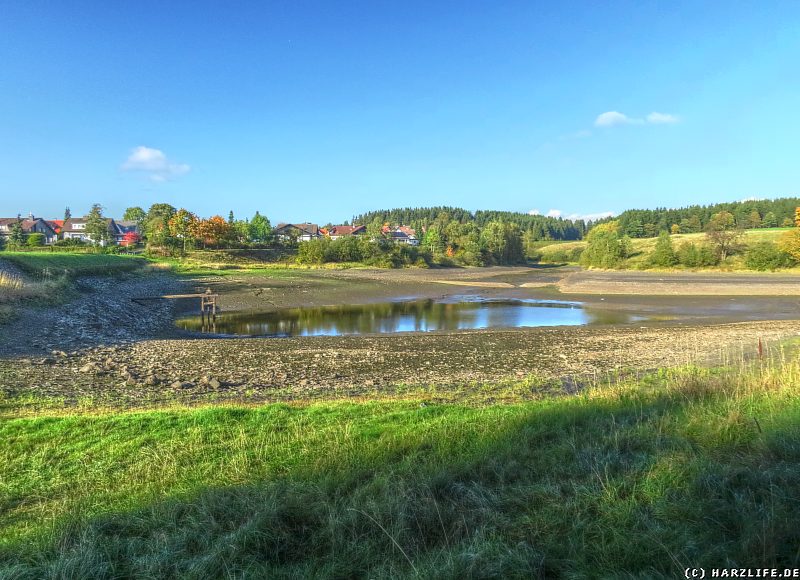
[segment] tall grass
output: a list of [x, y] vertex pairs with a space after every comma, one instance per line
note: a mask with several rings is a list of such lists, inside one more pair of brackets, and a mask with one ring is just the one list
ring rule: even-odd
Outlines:
[[714, 369], [687, 366], [599, 384], [579, 396], [512, 405], [481, 407], [422, 405], [413, 402], [205, 409], [14, 419], [0, 424], [0, 535], [0, 574], [16, 577], [525, 577], [676, 577], [686, 567], [797, 567], [800, 563], [800, 397], [800, 364], [795, 356], [780, 352], [763, 360], [732, 359]]

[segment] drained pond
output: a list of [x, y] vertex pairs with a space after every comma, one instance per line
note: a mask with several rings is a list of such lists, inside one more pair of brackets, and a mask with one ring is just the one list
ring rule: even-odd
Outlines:
[[588, 325], [597, 324], [625, 324], [643, 319], [623, 312], [586, 307], [577, 302], [546, 300], [483, 299], [478, 297], [462, 296], [440, 301], [431, 299], [389, 302], [373, 304], [291, 308], [265, 311], [234, 312], [218, 314], [213, 323], [198, 316], [180, 318], [176, 324], [185, 330], [226, 335], [253, 336], [327, 336], [461, 330], [474, 329]]

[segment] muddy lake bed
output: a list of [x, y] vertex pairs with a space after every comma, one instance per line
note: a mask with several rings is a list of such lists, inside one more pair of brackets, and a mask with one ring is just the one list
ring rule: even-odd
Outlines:
[[641, 321], [646, 318], [617, 310], [591, 307], [576, 301], [491, 297], [470, 294], [449, 296], [439, 299], [415, 299], [363, 304], [348, 304], [329, 306], [286, 308], [221, 313], [212, 320], [195, 315], [180, 318], [175, 322], [179, 328], [190, 331], [212, 334], [255, 337], [328, 336], [444, 331], [614, 324], [627, 324]]

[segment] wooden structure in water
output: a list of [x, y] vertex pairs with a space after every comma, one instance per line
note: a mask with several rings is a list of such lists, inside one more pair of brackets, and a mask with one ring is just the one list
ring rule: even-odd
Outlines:
[[205, 293], [181, 294], [171, 294], [151, 297], [133, 298], [132, 301], [137, 302], [149, 300], [170, 299], [183, 299], [200, 298], [201, 319], [205, 322], [206, 318], [209, 322], [216, 320], [217, 306], [219, 295], [211, 292], [211, 288], [207, 288]]

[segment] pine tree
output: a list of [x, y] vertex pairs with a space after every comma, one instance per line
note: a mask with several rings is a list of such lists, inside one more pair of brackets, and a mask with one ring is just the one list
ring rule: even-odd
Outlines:
[[86, 221], [85, 230], [95, 244], [105, 245], [110, 240], [111, 236], [108, 223], [102, 214], [102, 206], [99, 204], [93, 204]]
[[9, 249], [17, 249], [21, 247], [25, 244], [25, 238], [22, 226], [22, 218], [18, 215], [16, 221], [11, 226], [8, 242]]

